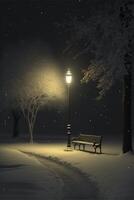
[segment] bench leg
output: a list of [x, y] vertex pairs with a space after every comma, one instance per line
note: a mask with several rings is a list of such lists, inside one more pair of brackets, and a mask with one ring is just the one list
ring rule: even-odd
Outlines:
[[79, 151], [80, 149], [80, 143], [79, 145]]
[[100, 154], [102, 154], [102, 150], [100, 145]]
[[85, 145], [83, 143], [83, 150], [85, 150]]
[[96, 152], [96, 148], [98, 147], [94, 146], [95, 154]]

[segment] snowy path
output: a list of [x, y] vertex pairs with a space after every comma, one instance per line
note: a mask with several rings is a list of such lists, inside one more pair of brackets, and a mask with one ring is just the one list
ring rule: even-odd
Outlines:
[[[28, 156], [16, 150], [4, 148], [0, 149], [0, 200], [60, 200], [62, 183], [58, 180], [56, 179], [47, 167], [44, 171], [44, 168], [36, 159], [28, 157]], [[55, 187], [57, 185], [60, 187]]]
[[[53, 174], [56, 177], [62, 180], [63, 182], [63, 186], [61, 192], [62, 192], [61, 197], [62, 200], [95, 200], [100, 199], [99, 196], [98, 190], [94, 183], [89, 180], [88, 177], [87, 177], [78, 170], [75, 168], [70, 167], [72, 166], [68, 166], [61, 164], [60, 164], [52, 160], [50, 160], [44, 157], [40, 156], [36, 154], [26, 153], [26, 152], [24, 153], [30, 156], [34, 156], [44, 167], [45, 168], [49, 169]], [[57, 185], [56, 187], [58, 187]]]
[[[76, 151], [68, 152], [64, 151], [65, 143], [56, 143], [47, 142], [49, 143], [37, 144], [8, 144], [0, 145], [0, 200], [52, 200], [83, 199], [96, 200], [98, 196], [98, 200], [125, 200], [134, 199], [133, 184], [134, 186], [134, 154], [126, 154], [124, 155], [120, 154], [120, 149], [121, 145], [112, 143], [104, 145], [103, 151], [103, 155], [87, 153], [80, 151]], [[84, 193], [85, 196], [80, 195]], [[82, 173], [83, 171], [87, 176]], [[99, 188], [99, 193], [97, 189], [97, 188]], [[75, 194], [79, 194], [79, 197]]]
[[99, 193], [95, 183], [90, 180], [86, 175], [76, 168], [66, 164], [67, 163], [61, 163], [56, 160], [52, 160], [52, 158], [48, 158], [40, 155], [14, 149], [4, 147], [0, 149], [0, 200], [30, 200], [28, 199], [37, 200], [92, 200], [103, 199], [99, 197]]

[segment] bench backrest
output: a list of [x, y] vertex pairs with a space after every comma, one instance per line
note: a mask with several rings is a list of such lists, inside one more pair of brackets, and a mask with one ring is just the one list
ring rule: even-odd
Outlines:
[[88, 142], [100, 144], [102, 140], [102, 136], [92, 135], [80, 134], [78, 138], [79, 140]]

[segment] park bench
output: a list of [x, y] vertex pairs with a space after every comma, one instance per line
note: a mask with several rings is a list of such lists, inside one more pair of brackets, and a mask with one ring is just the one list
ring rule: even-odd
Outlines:
[[79, 136], [72, 139], [72, 143], [74, 146], [74, 150], [77, 144], [79, 146], [79, 150], [81, 150], [81, 145], [83, 146], [83, 150], [85, 150], [85, 146], [88, 145], [93, 147], [95, 151], [95, 153], [97, 153], [96, 150], [98, 148], [100, 149], [100, 153], [103, 153], [101, 152], [102, 136], [92, 135], [80, 134]]

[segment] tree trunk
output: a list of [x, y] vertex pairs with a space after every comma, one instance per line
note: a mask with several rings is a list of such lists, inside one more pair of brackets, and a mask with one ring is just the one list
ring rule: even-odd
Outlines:
[[131, 96], [132, 80], [132, 73], [131, 71], [126, 75], [124, 77], [124, 93], [123, 98], [124, 114], [123, 112], [124, 116], [124, 128], [123, 141], [123, 145], [122, 150], [123, 148], [123, 153], [125, 153], [131, 151], [132, 151], [132, 136], [131, 119], [131, 103], [132, 105]]
[[30, 132], [30, 143], [33, 144], [33, 133], [31, 129]]
[[19, 131], [18, 128], [19, 122], [21, 115], [19, 111], [18, 110], [14, 110], [12, 111], [13, 119], [13, 137], [17, 137], [19, 135]]
[[28, 128], [29, 126], [30, 139], [30, 143], [33, 144], [33, 129], [31, 124], [30, 123], [29, 121]]

